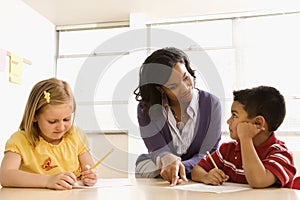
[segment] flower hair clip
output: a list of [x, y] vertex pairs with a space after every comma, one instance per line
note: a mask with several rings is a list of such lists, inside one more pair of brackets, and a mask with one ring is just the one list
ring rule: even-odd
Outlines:
[[45, 91], [44, 92], [44, 98], [45, 98], [47, 103], [50, 103], [50, 93]]

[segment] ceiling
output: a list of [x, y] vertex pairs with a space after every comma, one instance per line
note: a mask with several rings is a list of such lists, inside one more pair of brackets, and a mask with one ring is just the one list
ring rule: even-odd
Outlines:
[[294, 0], [228, 0], [224, 1], [216, 0], [163, 0], [22, 0], [28, 5], [57, 26], [62, 26], [86, 24], [109, 22], [129, 21], [131, 13], [143, 13], [146, 20], [155, 20], [167, 18], [172, 18], [198, 16], [217, 14], [222, 14], [246, 12], [278, 10], [279, 9], [284, 11], [289, 10], [300, 10], [300, 0]]
[[49, 21], [58, 26], [68, 25], [87, 24], [99, 22], [114, 21], [121, 21], [128, 20], [129, 6], [129, 0], [22, 0], [31, 7], [49, 20]]

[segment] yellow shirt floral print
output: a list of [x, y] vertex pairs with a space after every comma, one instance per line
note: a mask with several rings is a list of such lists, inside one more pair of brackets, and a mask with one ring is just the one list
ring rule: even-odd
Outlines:
[[74, 173], [76, 177], [80, 177], [81, 172], [81, 168], [78, 157], [85, 152], [89, 151], [86, 134], [81, 131], [80, 129], [75, 127], [70, 133], [71, 134], [64, 135], [62, 141], [57, 145], [53, 145], [47, 142], [41, 137], [35, 148], [31, 145], [29, 143], [25, 135], [24, 131], [18, 131], [14, 133], [6, 143], [5, 152], [13, 152], [18, 153], [21, 157], [21, 161], [20, 170], [32, 173], [43, 174], [56, 174], [56, 173], [69, 171]]

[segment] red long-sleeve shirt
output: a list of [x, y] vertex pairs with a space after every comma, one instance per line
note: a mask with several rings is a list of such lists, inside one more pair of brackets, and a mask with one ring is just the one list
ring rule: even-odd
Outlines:
[[[276, 138], [274, 132], [271, 137], [265, 142], [255, 149], [265, 168], [272, 172], [276, 176], [278, 180], [278, 185], [282, 187], [291, 188], [294, 177], [296, 173], [296, 168], [294, 167], [294, 163], [292, 155], [288, 150], [284, 143]], [[247, 182], [242, 165], [241, 150], [239, 141], [230, 141], [232, 142], [223, 143], [220, 148], [211, 154], [219, 169], [221, 169], [230, 177], [228, 181], [233, 182], [239, 183], [243, 183], [247, 184]], [[215, 167], [207, 156], [206, 156], [197, 164], [202, 167], [207, 171], [209, 171]]]

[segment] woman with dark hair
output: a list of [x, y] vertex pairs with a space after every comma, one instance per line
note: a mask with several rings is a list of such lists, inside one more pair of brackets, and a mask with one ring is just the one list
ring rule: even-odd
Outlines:
[[221, 108], [220, 103], [217, 97], [205, 91], [195, 88], [195, 71], [191, 68], [188, 56], [182, 51], [176, 48], [169, 47], [157, 50], [150, 55], [144, 62], [140, 69], [139, 86], [134, 92], [137, 101], [139, 101], [138, 108], [138, 119], [141, 135], [148, 150], [148, 154], [143, 154], [139, 156], [136, 162], [136, 177], [144, 177], [152, 178], [160, 176], [172, 185], [179, 184], [182, 180], [187, 181], [187, 177], [190, 178], [190, 173], [192, 169], [206, 153], [206, 151], [212, 152], [217, 149], [221, 136]]

